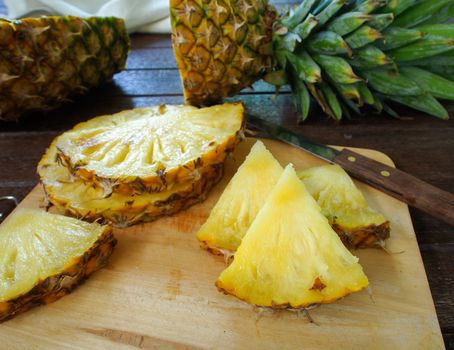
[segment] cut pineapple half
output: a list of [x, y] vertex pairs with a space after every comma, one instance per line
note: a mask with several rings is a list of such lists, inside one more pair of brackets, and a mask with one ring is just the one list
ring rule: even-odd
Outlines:
[[112, 252], [116, 242], [110, 226], [105, 226], [95, 223], [88, 223], [71, 218], [31, 209], [17, 209], [0, 227], [0, 322], [10, 318], [35, 306], [52, 302], [69, 293], [95, 271], [104, 266]]
[[211, 212], [209, 217], [197, 233], [197, 237], [201, 242], [204, 247], [215, 253], [226, 251], [235, 251], [240, 244], [243, 237], [259, 211], [269, 193], [277, 182], [283, 170], [280, 164], [266, 148], [262, 141], [257, 141], [252, 148], [250, 152], [229, 183]]
[[196, 181], [178, 184], [167, 190], [155, 193], [146, 193], [138, 195], [126, 195], [119, 193], [112, 193], [107, 196], [102, 188], [88, 185], [82, 180], [74, 177], [65, 166], [56, 160], [57, 150], [54, 140], [38, 165], [38, 172], [48, 200], [61, 212], [90, 221], [102, 219], [119, 227], [125, 227], [136, 223], [151, 221], [161, 216], [173, 214], [203, 200], [209, 191], [221, 178], [223, 174], [223, 163], [206, 166]]
[[369, 284], [357, 258], [348, 251], [321, 212], [319, 207], [298, 178], [292, 166], [288, 164], [276, 185], [270, 193], [265, 202], [242, 241], [231, 264], [221, 274], [216, 283], [217, 287], [222, 291], [235, 296], [251, 304], [268, 307], [279, 307], [300, 308], [319, 303], [330, 303], [353, 292], [361, 290]]
[[164, 105], [121, 112], [113, 115], [101, 116], [80, 124], [57, 138], [58, 156], [61, 162], [67, 166], [73, 174], [83, 179], [124, 194], [164, 191], [171, 184], [191, 181], [199, 175], [198, 170], [208, 165], [222, 163], [242, 136], [244, 107], [241, 103], [227, 103], [206, 108], [198, 108], [190, 106], [178, 106]]
[[390, 228], [389, 221], [380, 213], [370, 208], [364, 196], [344, 170], [339, 165], [325, 165], [300, 171], [298, 173], [299, 178], [303, 181], [307, 189], [318, 203], [322, 210], [322, 212], [328, 219], [330, 223], [346, 245], [353, 248], [361, 248], [382, 245], [383, 241], [389, 237]]

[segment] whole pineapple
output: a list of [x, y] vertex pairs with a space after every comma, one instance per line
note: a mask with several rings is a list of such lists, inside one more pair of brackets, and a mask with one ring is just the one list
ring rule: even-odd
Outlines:
[[124, 68], [129, 48], [129, 39], [123, 20], [116, 18], [103, 18], [95, 17], [84, 19], [70, 16], [60, 17], [27, 18], [15, 21], [0, 19], [0, 120], [15, 120], [25, 113], [33, 111], [45, 111], [54, 109], [74, 95], [82, 93], [108, 79]]
[[303, 120], [308, 116], [312, 97], [330, 117], [339, 120], [353, 112], [359, 114], [362, 106], [369, 105], [379, 112], [385, 111], [392, 115], [398, 115], [388, 106], [387, 101], [400, 103], [443, 119], [448, 119], [448, 113], [436, 98], [454, 100], [454, 24], [445, 24], [454, 14], [454, 2], [449, 0], [304, 0], [286, 16], [278, 17], [275, 10], [263, 0], [171, 0], [172, 42], [183, 84], [186, 101], [191, 104], [202, 105], [213, 103], [224, 97], [233, 95], [261, 78], [277, 86], [291, 84], [297, 107]]

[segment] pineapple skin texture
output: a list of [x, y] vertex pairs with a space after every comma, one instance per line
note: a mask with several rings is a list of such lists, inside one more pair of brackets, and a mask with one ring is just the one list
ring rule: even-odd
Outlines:
[[117, 243], [117, 241], [112, 232], [111, 226], [105, 226], [104, 230], [95, 243], [81, 256], [72, 260], [63, 270], [63, 271], [38, 282], [30, 291], [10, 300], [0, 302], [0, 323], [10, 319], [17, 315], [37, 306], [43, 305], [51, 303], [72, 292], [77, 286], [81, 284], [92, 274], [106, 265]]
[[368, 280], [356, 258], [347, 250], [322, 214], [317, 204], [304, 187], [291, 166], [287, 166], [279, 181], [268, 197], [266, 202], [258, 214], [244, 238], [236, 253], [233, 261], [221, 274], [216, 282], [218, 289], [227, 294], [231, 294], [251, 304], [275, 308], [303, 308], [315, 304], [331, 303], [351, 293], [367, 287]]
[[164, 193], [146, 193], [138, 196], [115, 193], [106, 196], [101, 189], [94, 188], [80, 179], [74, 177], [65, 166], [58, 162], [56, 143], [55, 140], [41, 160], [38, 166], [38, 171], [47, 199], [60, 213], [83, 219], [91, 222], [99, 220], [111, 223], [117, 227], [127, 227], [142, 222], [149, 222], [165, 216], [174, 214], [204, 200], [211, 189], [222, 178], [224, 171], [224, 163], [219, 163], [206, 167], [198, 180], [175, 188]]
[[337, 165], [325, 165], [300, 171], [298, 173], [299, 178], [305, 183], [306, 187], [322, 209], [322, 213], [326, 216], [331, 225], [346, 246], [350, 248], [368, 248], [381, 246], [381, 243], [390, 236], [390, 223], [382, 214], [370, 208], [364, 196], [344, 170]]
[[267, 149], [261, 141], [257, 141], [252, 148], [250, 152], [229, 183], [211, 212], [209, 217], [197, 233], [197, 237], [201, 243], [202, 247], [216, 254], [221, 253], [226, 250], [231, 251], [236, 251], [248, 229], [259, 211], [269, 193], [277, 182], [284, 169]]
[[[191, 106], [169, 106], [163, 105], [124, 111], [111, 115], [101, 116], [79, 124], [69, 131], [57, 138], [56, 144], [58, 161], [68, 168], [71, 173], [85, 182], [104, 189], [109, 192], [131, 195], [160, 192], [171, 188], [176, 184], [199, 180], [201, 173], [209, 172], [211, 168], [223, 163], [239, 142], [243, 139], [244, 121], [244, 107], [242, 103], [227, 103], [222, 105], [214, 106], [207, 110], [198, 109]], [[217, 129], [224, 133], [223, 138], [215, 141], [214, 147], [206, 144], [196, 144], [192, 145], [185, 139], [179, 141], [183, 142], [187, 141], [185, 147], [197, 150], [199, 148], [205, 151], [176, 165], [170, 166], [158, 158], [157, 163], [161, 164], [161, 169], [148, 170], [139, 174], [135, 173], [111, 174], [111, 169], [107, 169], [110, 173], [103, 173], [105, 168], [93, 167], [88, 157], [84, 160], [76, 159], [79, 155], [89, 151], [91, 146], [102, 140], [105, 135], [117, 128], [116, 124], [126, 123], [131, 120], [140, 122], [147, 118], [151, 120], [164, 117], [168, 120], [182, 118], [191, 113], [205, 113], [202, 123], [207, 123], [211, 118]], [[161, 135], [171, 135], [175, 130], [171, 128], [151, 126], [145, 123], [137, 130], [130, 130], [129, 135], [124, 135], [124, 140], [134, 136], [126, 145], [141, 149], [135, 143], [150, 139], [150, 133]], [[182, 156], [178, 152], [166, 155], [174, 163]], [[90, 135], [92, 129], [101, 129], [106, 132], [94, 136]], [[88, 144], [75, 150], [73, 145], [79, 145], [84, 143]], [[231, 113], [231, 118], [222, 117], [223, 113]], [[141, 140], [137, 141], [136, 134], [140, 133]], [[116, 144], [115, 147], [124, 146], [124, 144]], [[193, 130], [182, 130], [186, 133]], [[86, 139], [84, 133], [89, 134]], [[176, 119], [174, 124], [179, 124]], [[141, 154], [140, 157], [147, 158]]]
[[248, 3], [241, 0], [230, 1], [226, 0], [211, 1], [193, 0], [170, 0], [170, 7], [172, 30], [172, 43], [183, 86], [186, 103], [197, 106], [214, 104], [223, 97], [237, 94], [242, 89], [251, 85], [273, 67], [273, 59], [271, 55], [272, 24], [277, 16], [275, 9], [267, 4], [267, 0], [253, 0]]
[[98, 85], [103, 81], [111, 79], [114, 74], [124, 69], [130, 46], [129, 38], [123, 20], [113, 17], [99, 18], [101, 17], [82, 18], [70, 16], [60, 17], [52, 16], [39, 18], [28, 18], [12, 21], [0, 19], [0, 120], [16, 120], [24, 114], [34, 111], [48, 111], [57, 107], [73, 96], [84, 93], [89, 89]]

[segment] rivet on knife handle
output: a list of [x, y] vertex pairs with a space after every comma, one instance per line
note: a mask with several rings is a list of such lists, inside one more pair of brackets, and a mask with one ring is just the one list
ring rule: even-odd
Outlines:
[[344, 149], [334, 157], [333, 161], [342, 167], [354, 177], [364, 182], [385, 192], [394, 197], [403, 201], [412, 206], [422, 210], [454, 226], [454, 195], [450, 193], [437, 188], [411, 175], [368, 158], [350, 150]]

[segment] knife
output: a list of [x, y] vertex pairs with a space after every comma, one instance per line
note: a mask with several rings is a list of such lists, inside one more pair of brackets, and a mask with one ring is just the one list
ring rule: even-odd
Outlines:
[[404, 202], [454, 226], [454, 195], [438, 188], [400, 170], [396, 169], [347, 149], [337, 150], [333, 148], [310, 140], [273, 122], [248, 114], [247, 121], [253, 126], [274, 138], [302, 149], [328, 162], [337, 164], [346, 170], [351, 176]]

